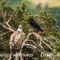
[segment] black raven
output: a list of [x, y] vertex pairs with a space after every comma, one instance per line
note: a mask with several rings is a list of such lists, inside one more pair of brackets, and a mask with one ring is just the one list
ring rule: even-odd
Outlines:
[[34, 21], [33, 17], [29, 17], [29, 22], [32, 27], [37, 29], [37, 30], [42, 32], [43, 30], [38, 23], [35, 22], [37, 21]]

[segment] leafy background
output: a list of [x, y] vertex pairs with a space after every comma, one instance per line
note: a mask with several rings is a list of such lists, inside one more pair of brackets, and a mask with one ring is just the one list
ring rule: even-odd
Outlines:
[[[40, 26], [41, 24], [41, 26], [43, 29], [44, 30], [40, 35], [46, 38], [50, 41], [51, 41], [52, 45], [50, 45], [53, 49], [55, 53], [60, 52], [60, 7], [49, 7], [47, 3], [44, 8], [43, 6], [42, 8], [41, 4], [33, 5], [30, 0], [12, 0], [8, 1], [10, 0], [5, 0], [5, 2], [4, 2], [1, 0], [0, 1], [0, 12], [7, 10], [5, 11], [7, 11], [7, 15], [6, 19], [8, 19], [10, 15], [10, 12], [13, 12], [16, 8], [17, 7], [17, 9], [15, 15], [13, 17], [11, 23], [10, 21], [10, 26], [11, 24], [12, 28], [16, 30], [19, 24], [21, 24], [23, 27], [23, 29], [26, 34], [27, 35], [29, 31], [29, 29], [33, 29], [32, 28], [28, 22], [28, 20], [29, 16], [33, 16], [33, 17]], [[0, 53], [9, 53], [10, 51], [9, 46], [9, 42], [10, 36], [12, 33], [13, 32], [9, 32], [1, 26], [0, 27], [0, 31], [3, 31], [1, 32], [0, 33], [0, 35], [6, 32], [8, 33], [2, 36], [0, 36]], [[0, 23], [4, 23], [4, 19], [2, 15], [0, 15]], [[51, 52], [45, 45], [44, 47], [47, 52]], [[18, 7], [17, 6], [18, 2], [20, 5], [20, 7]], [[47, 44], [49, 44], [48, 42]]]
[[[60, 2], [59, 0], [52, 0], [52, 1], [50, 1], [50, 5], [52, 6], [50, 7], [52, 12], [55, 16], [57, 20], [57, 23], [59, 26], [60, 27], [60, 6], [58, 2]], [[33, 13], [35, 13], [36, 12], [37, 14], [39, 8], [37, 10], [36, 5], [35, 6], [31, 3], [31, 0], [10, 0], [11, 1], [11, 5], [13, 5], [14, 8], [18, 1], [26, 2], [29, 6], [30, 9], [33, 10]], [[49, 6], [49, 4], [46, 4], [47, 6]], [[37, 7], [39, 4], [37, 4]], [[55, 3], [53, 3], [55, 1]], [[55, 5], [57, 5], [56, 7]], [[30, 4], [27, 3], [30, 3]], [[39, 0], [38, 0], [39, 1]], [[32, 5], [31, 5], [32, 4]]]

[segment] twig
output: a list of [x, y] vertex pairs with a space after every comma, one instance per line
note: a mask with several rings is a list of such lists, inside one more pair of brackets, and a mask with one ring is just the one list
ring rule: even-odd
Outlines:
[[47, 38], [44, 38], [42, 39], [48, 42], [52, 45], [54, 46], [54, 44], [46, 39]]
[[37, 47], [31, 44], [27, 44], [23, 45], [33, 49], [36, 49]]
[[34, 46], [35, 45], [36, 47], [36, 44], [33, 40], [29, 40], [25, 42], [32, 42]]
[[0, 24], [1, 26], [6, 29], [12, 32], [14, 32], [14, 30], [10, 28], [9, 28], [3, 24], [1, 22]]
[[8, 32], [7, 32], [0, 34], [0, 36], [2, 36], [10, 32], [9, 30]]
[[43, 41], [42, 41], [49, 49], [53, 50], [48, 44]]

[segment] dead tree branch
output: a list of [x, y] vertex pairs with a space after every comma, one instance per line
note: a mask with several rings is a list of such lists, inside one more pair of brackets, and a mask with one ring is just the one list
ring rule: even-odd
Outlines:
[[[48, 41], [48, 40], [44, 38], [44, 39], [43, 41], [43, 37], [42, 37], [38, 34], [34, 32], [30, 33], [27, 35], [27, 36], [26, 40], [23, 42], [22, 47], [24, 46], [26, 41], [29, 41], [29, 36], [33, 35], [32, 34], [37, 38], [35, 39], [40, 39], [39, 47], [40, 46], [44, 47], [40, 44], [43, 43], [50, 49], [53, 50], [45, 41], [44, 43], [44, 40]], [[33, 40], [32, 39], [32, 41], [33, 41]], [[51, 44], [52, 44], [52, 43], [51, 42]]]
[[14, 32], [14, 30], [10, 28], [9, 28], [5, 25], [1, 23], [0, 24], [1, 26], [6, 29], [12, 32]]
[[54, 45], [54, 44], [45, 38], [43, 38], [43, 40], [49, 42], [53, 47]]
[[[23, 48], [24, 46], [32, 48], [35, 52], [37, 48], [39, 49], [38, 46], [40, 46], [40, 48], [44, 49], [44, 47], [42, 45], [43, 42], [49, 49], [54, 50], [44, 41], [45, 40], [48, 41], [48, 40], [42, 37], [39, 35], [37, 33], [33, 32], [32, 33], [28, 33], [27, 37], [26, 38], [23, 43], [22, 43], [21, 48]], [[37, 40], [40, 39], [40, 41], [39, 44], [37, 46], [36, 43], [34, 41], [29, 39], [29, 37], [33, 34], [36, 37]], [[20, 50], [20, 52], [18, 53], [20, 57], [21, 60], [25, 60], [23, 59], [22, 49]], [[29, 41], [29, 42], [33, 42], [34, 43], [34, 45], [27, 43]], [[43, 40], [44, 39], [44, 40]]]
[[9, 22], [13, 19], [12, 18], [16, 12], [17, 8], [16, 8], [12, 14], [10, 16], [8, 20], [6, 20], [7, 11], [6, 13], [6, 11], [1, 13], [4, 13], [2, 15], [4, 19], [3, 25], [1, 22], [0, 24], [2, 27], [12, 32], [16, 31], [13, 29], [12, 28], [9, 23], [11, 23]]
[[53, 50], [48, 44], [43, 41], [42, 41], [49, 49]]
[[0, 34], [0, 37], [10, 32], [9, 30], [8, 32], [7, 32]]

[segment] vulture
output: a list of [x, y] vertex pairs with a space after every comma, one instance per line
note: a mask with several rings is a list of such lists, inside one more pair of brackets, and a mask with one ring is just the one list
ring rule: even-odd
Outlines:
[[20, 51], [22, 43], [24, 42], [25, 38], [25, 33], [23, 32], [22, 25], [19, 25], [17, 30], [15, 32], [14, 30], [14, 34], [13, 32], [10, 38], [10, 52], [14, 53], [13, 54]]
[[44, 32], [43, 31], [43, 30], [39, 24], [32, 18], [34, 17], [29, 17], [29, 24], [38, 31]]

